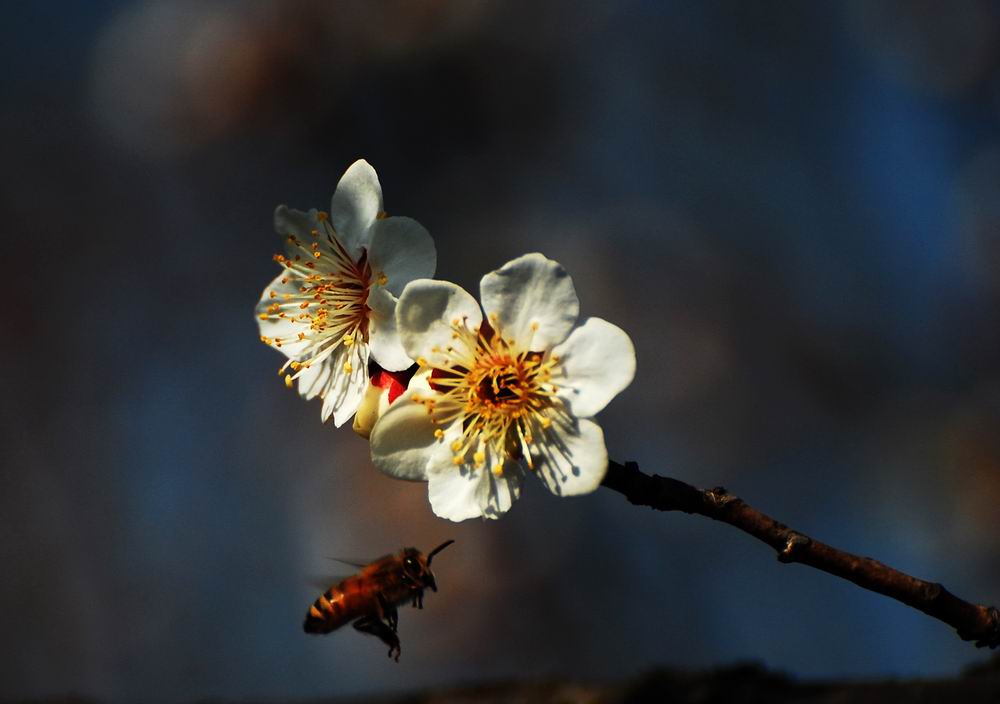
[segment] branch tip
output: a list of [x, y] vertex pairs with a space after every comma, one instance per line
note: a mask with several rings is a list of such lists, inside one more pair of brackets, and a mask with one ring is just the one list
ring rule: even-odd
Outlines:
[[611, 460], [602, 485], [621, 494], [631, 503], [662, 511], [678, 511], [701, 515], [733, 526], [774, 547], [779, 562], [804, 564], [847, 580], [863, 588], [895, 599], [953, 627], [963, 640], [974, 642], [977, 647], [1000, 648], [1000, 611], [995, 607], [969, 603], [952, 594], [939, 583], [918, 579], [870, 558], [864, 558], [833, 547], [787, 527], [754, 508], [721, 486], [703, 490], [676, 479], [642, 473], [635, 461], [620, 463]]

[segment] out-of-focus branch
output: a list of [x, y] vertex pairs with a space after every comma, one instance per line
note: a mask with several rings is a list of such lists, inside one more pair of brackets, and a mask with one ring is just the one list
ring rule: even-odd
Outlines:
[[721, 487], [703, 490], [672, 478], [644, 474], [633, 461], [622, 464], [611, 461], [602, 485], [625, 496], [631, 503], [663, 511], [679, 511], [700, 515], [729, 524], [768, 544], [777, 551], [778, 560], [784, 563], [801, 563], [848, 580], [866, 589], [888, 596], [952, 626], [963, 640], [974, 641], [977, 647], [997, 648], [1000, 644], [1000, 611], [995, 607], [969, 603], [952, 594], [940, 584], [915, 578], [870, 558], [862, 557], [837, 549], [790, 528], [755, 509]]

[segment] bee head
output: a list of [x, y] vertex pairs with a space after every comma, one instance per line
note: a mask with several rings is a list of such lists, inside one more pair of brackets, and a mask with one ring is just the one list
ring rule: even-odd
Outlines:
[[403, 569], [405, 574], [416, 584], [423, 588], [429, 588], [433, 591], [437, 591], [436, 581], [430, 569], [431, 561], [436, 554], [455, 541], [449, 540], [425, 555], [415, 548], [406, 548], [403, 552]]

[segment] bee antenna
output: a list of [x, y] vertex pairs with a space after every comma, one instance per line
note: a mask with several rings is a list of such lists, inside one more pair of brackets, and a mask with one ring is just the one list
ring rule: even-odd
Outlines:
[[455, 542], [454, 540], [448, 540], [432, 550], [427, 557], [427, 565], [429, 566], [434, 556]]

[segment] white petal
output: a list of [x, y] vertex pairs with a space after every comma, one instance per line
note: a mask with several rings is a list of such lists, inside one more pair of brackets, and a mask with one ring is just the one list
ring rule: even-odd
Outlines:
[[359, 258], [363, 247], [368, 246], [370, 233], [369, 229], [379, 213], [383, 210], [382, 193], [376, 172], [364, 159], [355, 162], [350, 166], [340, 180], [331, 201], [330, 220], [341, 243], [356, 261]]
[[398, 330], [405, 350], [411, 358], [416, 359], [421, 356], [430, 356], [432, 348], [436, 346], [445, 347], [452, 343], [452, 321], [462, 321], [469, 330], [477, 332], [482, 321], [482, 313], [476, 300], [463, 289], [452, 283], [427, 279], [419, 279], [407, 285], [397, 303], [396, 316]]
[[455, 465], [452, 460], [451, 442], [462, 436], [462, 423], [455, 423], [445, 433], [444, 439], [435, 449], [428, 466], [428, 494], [432, 509], [437, 516], [454, 521], [460, 521], [477, 517], [497, 519], [510, 509], [514, 501], [519, 497], [524, 475], [521, 465], [515, 461], [509, 461], [505, 464], [503, 477], [495, 477], [490, 470], [498, 461], [487, 448], [485, 461], [479, 468], [470, 463]]
[[[263, 314], [267, 314], [267, 308], [276, 303], [281, 304], [285, 293], [295, 295], [299, 293], [298, 289], [302, 284], [302, 280], [283, 272], [276, 277], [264, 290], [258, 303], [255, 308], [255, 316], [261, 336], [282, 340], [282, 346], [270, 345], [290, 359], [299, 359], [310, 343], [298, 339], [298, 332], [308, 332], [310, 326], [296, 321], [292, 317], [282, 318], [270, 316], [266, 319], [259, 318]], [[287, 279], [287, 283], [282, 283], [282, 279]], [[272, 290], [275, 295], [271, 295]]]
[[553, 349], [551, 354], [560, 358], [553, 380], [559, 388], [558, 395], [568, 403], [574, 415], [581, 417], [591, 417], [603, 409], [611, 399], [627, 387], [634, 378], [636, 362], [634, 347], [628, 335], [620, 328], [602, 319], [589, 317], [582, 325], [576, 328], [564, 342]]
[[[343, 347], [331, 356], [334, 373], [332, 381], [325, 394], [321, 418], [326, 421], [332, 412], [335, 427], [340, 427], [352, 418], [361, 402], [368, 384], [367, 366], [369, 353], [368, 346], [363, 344], [356, 344]], [[350, 372], [345, 368], [349, 362]]]
[[[308, 400], [318, 396], [323, 399], [321, 418], [324, 423], [333, 415], [335, 424], [338, 428], [353, 416], [362, 399], [367, 386], [367, 346], [362, 344], [349, 347], [342, 346], [320, 363], [315, 363], [303, 370], [298, 376], [298, 389], [301, 396]], [[350, 361], [351, 371], [347, 372], [344, 365]]]
[[310, 400], [325, 393], [331, 383], [334, 370], [330, 359], [328, 358], [322, 362], [314, 364], [303, 370], [298, 376], [298, 390], [303, 399]]
[[481, 282], [481, 300], [491, 324], [495, 317], [503, 336], [524, 345], [531, 339], [530, 349], [536, 351], [544, 350], [564, 340], [575, 324], [579, 310], [579, 302], [570, 276], [560, 264], [534, 252], [512, 260], [499, 269], [484, 276]]
[[481, 487], [490, 473], [482, 469], [474, 473], [461, 471], [456, 467], [430, 474], [428, 478], [428, 495], [432, 510], [439, 517], [457, 522], [482, 516], [483, 512], [480, 503]]
[[595, 422], [587, 419], [564, 418], [557, 421], [536, 440], [533, 456], [536, 472], [552, 493], [561, 496], [577, 495], [592, 492], [599, 486], [607, 471], [608, 457], [602, 430]]
[[312, 237], [312, 231], [318, 228], [317, 209], [312, 209], [307, 212], [291, 209], [284, 205], [280, 205], [276, 209], [274, 215], [274, 223], [275, 231], [284, 238], [289, 235], [293, 235], [303, 242], [308, 242]]
[[372, 356], [381, 367], [389, 371], [401, 371], [413, 365], [413, 360], [407, 355], [398, 332], [395, 313], [397, 300], [388, 290], [378, 286], [371, 286], [367, 303], [372, 312], [369, 324], [369, 342]]
[[395, 295], [400, 295], [406, 284], [415, 279], [432, 277], [436, 267], [436, 252], [432, 238], [425, 228], [416, 221], [407, 217], [391, 217], [375, 221], [372, 227], [372, 231], [369, 250], [369, 260], [375, 277], [382, 273], [388, 278], [384, 286]]
[[441, 442], [434, 435], [435, 427], [424, 405], [413, 400], [414, 395], [427, 395], [430, 388], [418, 381], [415, 385], [411, 381], [411, 387], [394, 401], [378, 420], [371, 434], [371, 457], [376, 467], [390, 476], [411, 481], [427, 480], [427, 468], [435, 451], [440, 448]]

